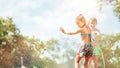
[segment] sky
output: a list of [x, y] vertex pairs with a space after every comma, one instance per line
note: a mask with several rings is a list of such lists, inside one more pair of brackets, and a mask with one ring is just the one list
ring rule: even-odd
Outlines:
[[98, 21], [98, 23], [97, 27], [100, 31], [101, 33], [110, 34], [116, 33], [120, 33], [120, 22], [119, 22], [117, 17], [115, 17], [113, 11], [112, 13], [112, 9], [113, 7], [109, 5], [104, 5], [104, 6], [102, 10], [103, 11], [99, 11], [99, 2], [98, 4], [96, 0], [0, 0], [0, 17], [7, 18], [5, 17], [10, 17], [14, 20], [13, 21], [17, 28], [19, 28], [22, 34], [26, 36], [33, 37], [34, 35], [36, 39], [37, 38], [43, 41], [48, 40], [52, 38], [58, 38], [63, 35], [59, 30], [60, 27], [62, 27], [67, 31], [73, 31], [77, 29], [77, 27], [75, 23], [75, 17], [79, 14], [83, 14], [85, 17], [87, 21], [88, 21], [90, 17], [96, 17]]

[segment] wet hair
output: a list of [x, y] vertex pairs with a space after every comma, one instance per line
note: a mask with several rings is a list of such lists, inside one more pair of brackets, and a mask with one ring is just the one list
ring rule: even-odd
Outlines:
[[75, 18], [78, 20], [85, 21], [86, 23], [84, 16], [81, 14], [80, 14]]
[[97, 24], [97, 19], [94, 17], [90, 18], [90, 20], [96, 24]]

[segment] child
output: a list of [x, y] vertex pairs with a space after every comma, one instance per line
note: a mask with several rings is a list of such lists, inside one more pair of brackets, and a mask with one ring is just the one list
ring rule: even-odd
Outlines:
[[[86, 25], [86, 21], [83, 15], [81, 14], [77, 16], [75, 20], [76, 20], [76, 25], [80, 28], [74, 32], [65, 32], [63, 28], [60, 28], [60, 29], [62, 33], [70, 35], [79, 34], [81, 35], [82, 42], [84, 42], [84, 48], [79, 52], [81, 53], [77, 52], [75, 59], [75, 68], [80, 68], [79, 62], [83, 56], [84, 58], [85, 56], [85, 60], [84, 67], [87, 68], [88, 68], [88, 61], [91, 56], [92, 56], [92, 52], [91, 41], [91, 32], [90, 28]], [[81, 55], [80, 56], [80, 54], [81, 54]]]
[[96, 27], [97, 23], [97, 19], [93, 17], [92, 19], [91, 17], [88, 24], [91, 30], [91, 33], [94, 39], [95, 40], [91, 43], [93, 47], [93, 55], [90, 60], [91, 63], [92, 59], [93, 59], [94, 64], [94, 68], [98, 68], [98, 63], [99, 49], [98, 43], [99, 41], [100, 33], [98, 29]]

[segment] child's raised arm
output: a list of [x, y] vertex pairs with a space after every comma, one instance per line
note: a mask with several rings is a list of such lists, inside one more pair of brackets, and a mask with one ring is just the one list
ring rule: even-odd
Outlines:
[[65, 34], [72, 35], [77, 34], [81, 32], [81, 30], [78, 30], [74, 32], [65, 32], [65, 30], [61, 27], [60, 26], [60, 31]]

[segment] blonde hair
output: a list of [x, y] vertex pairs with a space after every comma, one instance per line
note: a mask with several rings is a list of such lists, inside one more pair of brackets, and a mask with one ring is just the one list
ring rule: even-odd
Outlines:
[[96, 24], [97, 24], [97, 19], [94, 17], [90, 18], [90, 20]]
[[85, 17], [81, 14], [80, 14], [75, 18], [78, 20], [80, 20], [86, 22]]

